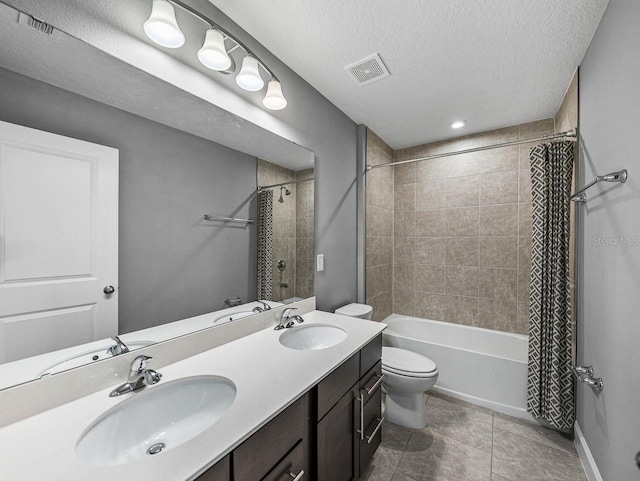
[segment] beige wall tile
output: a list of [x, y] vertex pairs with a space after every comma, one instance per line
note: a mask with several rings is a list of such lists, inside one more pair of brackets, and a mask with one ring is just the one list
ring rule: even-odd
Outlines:
[[450, 178], [473, 175], [477, 175], [479, 173], [478, 160], [476, 154], [472, 153], [467, 154], [463, 154], [446, 157], [446, 177]]
[[415, 299], [415, 315], [421, 318], [433, 320], [444, 321], [445, 319], [445, 308], [446, 304], [444, 295], [421, 292], [417, 292]]
[[393, 264], [393, 239], [390, 237], [367, 237], [366, 242], [366, 263], [367, 267], [372, 267], [387, 264]]
[[520, 269], [518, 271], [518, 301], [528, 303], [530, 296], [530, 270]]
[[545, 135], [549, 135], [554, 133], [554, 118], [548, 118], [519, 125], [519, 139], [522, 140], [536, 137]]
[[416, 202], [416, 184], [401, 184], [395, 186], [394, 195], [394, 212], [409, 211], [415, 210]]
[[529, 270], [531, 267], [531, 253], [532, 241], [531, 237], [519, 237], [518, 248], [518, 269], [524, 269]]
[[518, 236], [531, 236], [532, 226], [532, 204], [529, 202], [519, 202], [519, 211]]
[[441, 237], [427, 237], [423, 238], [415, 238], [415, 261], [417, 264], [440, 265], [445, 264], [445, 238]]
[[490, 267], [517, 268], [517, 253], [518, 237], [480, 237], [479, 242], [479, 266]]
[[416, 181], [419, 182], [429, 182], [428, 181], [444, 179], [446, 176], [446, 158], [439, 158], [441, 159], [436, 159], [421, 161], [416, 163]]
[[501, 204], [493, 205], [481, 206], [479, 210], [479, 236], [513, 236], [518, 235], [518, 204]]
[[531, 194], [531, 176], [529, 170], [519, 170], [519, 188], [519, 202], [531, 202], [532, 199]]
[[445, 205], [445, 180], [432, 180], [434, 181], [424, 182], [416, 184], [411, 184], [416, 186], [416, 193], [415, 210], [426, 210], [439, 208], [443, 208]]
[[489, 329], [493, 329], [508, 332], [517, 332], [517, 303], [508, 301], [484, 299], [479, 299], [478, 308], [478, 320], [476, 326]]
[[373, 131], [367, 127], [367, 145], [371, 145], [375, 146], [384, 151], [387, 156], [393, 156], [393, 151], [389, 145], [380, 137]]
[[460, 324], [473, 325], [477, 322], [478, 314], [478, 297], [466, 297], [446, 295], [445, 298], [445, 321]]
[[446, 238], [446, 253], [445, 262], [447, 265], [460, 266], [478, 266], [478, 254], [479, 244], [478, 237], [458, 237], [456, 238]]
[[[371, 204], [389, 210], [392, 208], [394, 200], [394, 187], [392, 183], [377, 180], [372, 176], [367, 178], [366, 195], [366, 200], [367, 204]], [[377, 169], [377, 171], [371, 171], [377, 173], [385, 169]]]
[[394, 171], [394, 181], [396, 185], [415, 183], [416, 181], [416, 163], [409, 163], [398, 165], [393, 167]]
[[502, 204], [518, 202], [518, 171], [514, 171], [493, 173], [481, 175], [480, 184], [480, 205], [493, 204]]
[[415, 316], [414, 300], [415, 296], [414, 291], [408, 291], [404, 290], [394, 289], [393, 292], [393, 313], [410, 316]]
[[528, 335], [529, 333], [529, 306], [528, 302], [517, 302], [517, 331], [519, 334]]
[[394, 242], [393, 261], [395, 265], [402, 264], [411, 264], [415, 262], [416, 239], [412, 237], [395, 237]]
[[446, 180], [446, 207], [471, 206], [479, 205], [479, 176], [475, 175], [470, 176], [451, 178]]
[[479, 297], [483, 298], [503, 300], [516, 301], [517, 297], [518, 278], [516, 269], [480, 268], [478, 277], [479, 279]]
[[437, 293], [444, 293], [444, 288], [445, 284], [444, 279], [444, 266], [428, 265], [417, 265], [415, 268], [415, 290], [424, 292]]
[[477, 152], [479, 173], [492, 173], [505, 171], [518, 170], [520, 147], [516, 145], [484, 151]]
[[401, 290], [415, 290], [415, 277], [416, 273], [414, 264], [396, 264], [393, 269], [393, 288]]
[[415, 236], [416, 228], [416, 212], [412, 211], [405, 212], [396, 212], [394, 215], [394, 237], [411, 237]]
[[465, 296], [472, 297], [478, 297], [478, 267], [446, 266], [445, 275], [445, 291], [447, 295]]
[[436, 209], [432, 210], [420, 211], [416, 212], [416, 222], [415, 235], [418, 237], [440, 237], [445, 235], [447, 223], [446, 216], [446, 211], [442, 209]]
[[479, 232], [479, 211], [478, 207], [464, 207], [460, 208], [450, 208], [446, 209], [446, 235], [451, 237], [464, 236], [477, 236]]
[[367, 235], [375, 237], [391, 237], [393, 232], [394, 217], [393, 212], [373, 205], [368, 205], [366, 211], [366, 231]]
[[393, 296], [391, 291], [387, 291], [375, 297], [366, 299], [368, 300], [365, 302], [373, 307], [372, 320], [379, 321], [383, 321], [387, 317], [393, 313]]

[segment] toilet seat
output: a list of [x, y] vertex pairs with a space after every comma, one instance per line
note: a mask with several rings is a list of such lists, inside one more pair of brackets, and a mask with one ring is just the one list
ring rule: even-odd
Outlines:
[[399, 375], [417, 378], [427, 378], [437, 376], [437, 366], [431, 359], [416, 353], [404, 349], [389, 347], [382, 347], [382, 370]]

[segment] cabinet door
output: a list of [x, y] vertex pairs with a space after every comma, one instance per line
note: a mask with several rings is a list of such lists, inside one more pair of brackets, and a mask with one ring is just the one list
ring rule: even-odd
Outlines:
[[359, 440], [360, 445], [359, 452], [359, 463], [360, 473], [364, 472], [371, 460], [381, 442], [381, 429], [383, 420], [381, 414], [381, 395], [382, 391], [379, 387], [371, 396], [368, 402], [364, 405], [363, 416], [363, 423], [365, 427], [363, 438]]
[[268, 473], [262, 481], [306, 481], [311, 479], [304, 470], [304, 451], [302, 442], [299, 442], [284, 459], [275, 466], [272, 471]]
[[230, 481], [231, 477], [230, 462], [230, 456], [228, 455], [217, 463], [203, 474], [198, 477], [196, 481]]
[[358, 479], [357, 467], [358, 445], [359, 437], [355, 435], [356, 418], [359, 420], [359, 405], [356, 401], [357, 389], [353, 389], [348, 391], [318, 424], [317, 440], [318, 438], [317, 453], [318, 481], [350, 481]]

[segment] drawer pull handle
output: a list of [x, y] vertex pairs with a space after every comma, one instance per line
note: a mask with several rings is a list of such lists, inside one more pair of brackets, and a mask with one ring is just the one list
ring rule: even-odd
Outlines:
[[301, 480], [304, 474], [304, 470], [301, 470], [297, 475], [291, 472], [289, 472], [289, 476], [291, 476], [292, 480], [293, 481], [297, 481]]
[[367, 443], [370, 444], [377, 433], [380, 429], [385, 419], [383, 417], [381, 418], [375, 418], [379, 421], [377, 425], [373, 431], [370, 436], [365, 436], [367, 440]]
[[367, 390], [367, 395], [371, 395], [375, 390], [381, 383], [384, 377], [383, 373], [380, 374], [376, 373], [375, 376], [378, 377], [377, 381], [369, 388], [365, 387], [366, 392]]
[[360, 436], [360, 440], [364, 440], [364, 395], [360, 395], [356, 400], [359, 401], [360, 405], [359, 414], [360, 412], [360, 428], [355, 430]]

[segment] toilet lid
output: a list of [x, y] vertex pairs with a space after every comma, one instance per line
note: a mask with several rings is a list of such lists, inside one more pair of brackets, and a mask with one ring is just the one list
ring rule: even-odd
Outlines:
[[336, 315], [337, 314], [343, 315], [351, 317], [359, 317], [368, 315], [372, 311], [372, 307], [368, 305], [356, 303], [351, 303], [340, 308], [335, 311]]
[[414, 352], [403, 349], [391, 347], [382, 347], [382, 364], [383, 368], [391, 372], [416, 377], [422, 374], [432, 373], [437, 370], [436, 364], [430, 359]]

